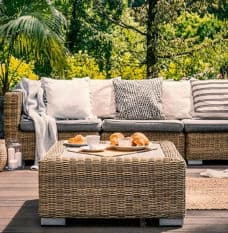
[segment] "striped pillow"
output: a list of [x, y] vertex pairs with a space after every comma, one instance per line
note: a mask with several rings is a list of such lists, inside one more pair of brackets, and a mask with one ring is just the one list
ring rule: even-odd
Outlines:
[[191, 80], [192, 93], [193, 97], [194, 107], [194, 117], [200, 118], [213, 119], [228, 119], [228, 80]]

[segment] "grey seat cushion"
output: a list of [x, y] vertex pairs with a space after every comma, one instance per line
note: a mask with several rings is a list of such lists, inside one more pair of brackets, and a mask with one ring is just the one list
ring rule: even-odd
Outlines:
[[185, 119], [184, 121], [183, 119], [185, 133], [186, 132], [228, 132], [228, 120], [201, 120], [189, 119]]
[[[69, 132], [74, 131], [79, 132], [86, 131], [97, 132], [101, 130], [101, 122], [98, 118], [98, 120], [58, 120], [56, 121], [57, 125], [57, 128], [58, 132]], [[20, 129], [23, 131], [29, 131], [27, 132], [35, 131], [35, 129], [33, 121], [28, 119], [22, 119], [20, 123]]]
[[181, 121], [177, 120], [123, 120], [109, 119], [105, 119], [102, 124], [102, 130], [107, 132], [120, 131], [130, 132], [139, 131], [146, 132], [146, 131], [167, 132], [182, 132], [183, 130], [183, 124]]

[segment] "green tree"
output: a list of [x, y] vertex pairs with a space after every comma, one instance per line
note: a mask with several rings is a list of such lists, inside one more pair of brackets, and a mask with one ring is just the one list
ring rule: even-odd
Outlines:
[[113, 22], [119, 26], [126, 29], [135, 31], [145, 38], [145, 42], [146, 46], [145, 48], [146, 52], [145, 62], [147, 67], [147, 77], [149, 78], [153, 77], [157, 77], [158, 73], [158, 69], [157, 65], [159, 57], [159, 41], [161, 38], [161, 34], [159, 30], [159, 25], [167, 23], [173, 21], [177, 18], [180, 13], [183, 6], [184, 2], [183, 0], [173, 0], [169, 1], [165, 0], [148, 0], [142, 1], [139, 0], [135, 1], [130, 1], [129, 7], [132, 8], [132, 13], [140, 26], [144, 25], [143, 28], [136, 27], [124, 22], [123, 20], [116, 21], [109, 16], [108, 20]]
[[185, 1], [186, 7], [186, 9], [190, 9], [192, 13], [197, 13], [201, 15], [199, 16], [202, 16], [209, 13], [214, 15], [218, 18], [222, 20], [226, 20], [228, 17], [228, 7], [227, 0], [187, 0]]
[[[34, 1], [30, 0], [1, 0], [0, 5], [0, 66], [1, 71], [0, 74], [2, 94], [9, 90], [10, 86], [10, 82], [9, 71], [10, 61], [12, 56], [19, 58], [22, 62], [34, 59], [44, 65], [47, 60], [52, 68], [58, 67], [64, 68], [66, 64], [65, 59], [67, 51], [64, 45], [64, 32], [66, 25], [66, 21], [63, 15], [53, 7], [50, 1], [46, 0], [38, 0]], [[14, 73], [16, 73], [16, 71], [20, 65], [19, 63]]]
[[[119, 25], [135, 31], [144, 36], [146, 43], [146, 54], [145, 61], [147, 65], [147, 77], [157, 77], [160, 70], [165, 68], [167, 64], [171, 61], [179, 62], [178, 67], [181, 64], [189, 64], [185, 60], [186, 56], [196, 56], [190, 59], [195, 63], [197, 68], [192, 70], [192, 72], [200, 68], [203, 61], [203, 59], [208, 61], [205, 55], [200, 59], [198, 65], [197, 64], [196, 54], [213, 54], [213, 50], [220, 49], [218, 44], [224, 44], [224, 50], [221, 54], [225, 54], [227, 46], [227, 5], [225, 0], [193, 1], [173, 0], [169, 1], [165, 0], [147, 0], [143, 1], [137, 0], [132, 0], [130, 5], [136, 21], [138, 21], [140, 25], [146, 25], [143, 29], [129, 27], [129, 25]], [[197, 17], [184, 19], [183, 16], [189, 12], [190, 16], [192, 12], [196, 12]], [[176, 25], [183, 27], [183, 34], [177, 34], [181, 32], [181, 27], [177, 31]], [[178, 18], [180, 20], [182, 15], [182, 19], [187, 26], [178, 22]], [[227, 66], [227, 62], [224, 60], [223, 71]], [[167, 26], [173, 25], [175, 27], [167, 29]], [[207, 16], [211, 13], [211, 17]], [[194, 31], [196, 27], [198, 31]], [[194, 22], [195, 19], [198, 22]]]
[[[125, 79], [142, 79], [146, 77], [146, 73], [145, 54], [146, 54], [144, 36], [136, 32], [137, 31], [127, 29], [127, 28], [116, 26], [112, 34], [112, 41], [113, 45], [111, 61], [112, 65], [111, 73], [111, 77], [115, 77], [120, 76]], [[143, 29], [143, 26], [140, 26], [138, 22], [134, 21], [131, 15], [131, 11], [129, 9], [124, 12], [121, 18], [121, 22], [128, 25], [132, 27], [136, 27], [141, 30]]]
[[143, 68], [135, 73], [134, 77], [138, 76], [142, 77], [146, 67], [147, 78], [156, 77], [160, 74], [167, 74], [178, 79], [184, 76], [193, 74], [205, 69], [209, 69], [213, 67], [214, 72], [227, 70], [227, 58], [225, 54], [227, 50], [227, 7], [226, 0], [186, 0], [136, 0], [122, 1], [121, 5], [118, 1], [104, 0], [54, 0], [57, 2], [67, 2], [67, 8], [64, 4], [59, 6], [64, 12], [68, 12], [68, 18], [71, 23], [71, 27], [68, 32], [68, 45], [72, 52], [78, 53], [82, 50], [83, 53], [95, 58], [101, 71], [106, 73], [106, 77], [112, 77], [115, 75], [126, 75], [126, 78], [130, 78], [130, 74], [129, 70], [134, 69]]
[[118, 21], [122, 14], [124, 8], [126, 4], [121, 0], [90, 0], [86, 1], [82, 0], [70, 0], [71, 8], [71, 12], [69, 17], [70, 25], [67, 35], [68, 49], [73, 53], [77, 53], [81, 51], [85, 52], [94, 57], [99, 65], [100, 70], [105, 72], [107, 78], [110, 78], [111, 62], [112, 47], [112, 43], [111, 34], [113, 30], [113, 24]]
[[200, 72], [200, 78], [215, 77], [220, 72], [220, 68], [225, 66], [225, 64], [228, 59], [228, 42], [226, 38], [227, 27], [225, 22], [219, 20], [216, 16], [209, 14], [201, 16], [196, 13], [191, 13], [186, 12], [179, 16], [175, 24], [168, 24], [160, 26], [160, 31], [162, 31], [164, 40], [163, 47], [167, 49], [162, 54], [180, 54], [180, 56], [168, 56], [160, 61], [160, 63], [163, 68], [161, 72], [162, 75], [168, 78], [173, 78], [180, 79], [181, 77], [192, 76]]
[[141, 35], [145, 34], [146, 46], [146, 56], [147, 74], [147, 78], [152, 78], [157, 77], [159, 70], [157, 65], [158, 61], [161, 56], [160, 51], [161, 47], [160, 46], [160, 42], [163, 38], [159, 29], [161, 24], [165, 24], [169, 22], [174, 22], [180, 13], [184, 2], [181, 0], [173, 0], [169, 1], [165, 0], [146, 0], [143, 7], [141, 7], [141, 11], [137, 12], [137, 14], [141, 14], [142, 11], [145, 17], [141, 18], [142, 23], [145, 23], [146, 26], [145, 31], [141, 31]]

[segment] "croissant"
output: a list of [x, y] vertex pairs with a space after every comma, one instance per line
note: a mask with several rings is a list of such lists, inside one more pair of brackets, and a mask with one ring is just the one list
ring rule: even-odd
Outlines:
[[77, 135], [74, 137], [68, 139], [68, 143], [79, 144], [85, 144], [86, 142], [86, 138], [83, 136], [79, 134], [80, 135]]
[[121, 133], [114, 133], [110, 135], [110, 141], [111, 145], [114, 145], [115, 146], [119, 144], [119, 141], [118, 143], [119, 139], [123, 139], [124, 137], [125, 136]]
[[150, 141], [149, 140], [143, 133], [135, 132], [137, 133], [135, 133], [131, 135], [132, 143], [133, 146], [144, 146], [148, 145]]

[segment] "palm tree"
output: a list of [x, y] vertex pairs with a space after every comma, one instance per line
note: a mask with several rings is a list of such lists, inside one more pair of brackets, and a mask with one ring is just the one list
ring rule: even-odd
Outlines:
[[23, 61], [27, 61], [34, 59], [42, 63], [48, 60], [52, 68], [57, 68], [59, 69], [64, 68], [67, 51], [64, 45], [64, 38], [66, 26], [66, 20], [62, 14], [54, 8], [50, 0], [0, 0], [0, 82], [2, 94], [9, 90], [10, 84], [9, 69], [11, 56], [15, 56], [19, 58]]

